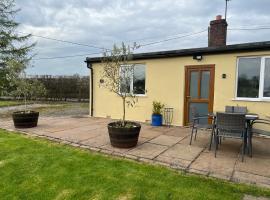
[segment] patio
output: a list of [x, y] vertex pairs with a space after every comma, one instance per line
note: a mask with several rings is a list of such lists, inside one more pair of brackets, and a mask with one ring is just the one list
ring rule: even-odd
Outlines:
[[209, 136], [210, 133], [206, 131], [199, 131], [197, 140], [193, 142], [192, 146], [189, 145], [190, 128], [174, 127], [169, 128], [165, 127], [153, 127], [146, 124], [142, 124], [142, 129], [137, 147], [129, 149], [120, 149], [112, 147], [110, 144], [106, 126], [110, 120], [102, 118], [90, 118], [86, 117], [44, 117], [40, 118], [38, 127], [29, 129], [15, 129], [11, 120], [0, 121], [0, 127], [4, 129], [20, 131], [33, 136], [44, 137], [54, 141], [70, 145], [104, 153], [144, 162], [163, 165], [176, 169], [185, 171], [237, 182], [251, 183], [270, 188], [270, 173], [269, 169], [270, 163], [270, 139], [259, 137], [254, 137], [253, 142], [253, 158], [245, 156], [244, 163], [241, 162], [240, 153], [240, 141], [236, 141], [228, 139], [224, 140], [219, 151], [215, 159], [214, 152], [208, 150]]

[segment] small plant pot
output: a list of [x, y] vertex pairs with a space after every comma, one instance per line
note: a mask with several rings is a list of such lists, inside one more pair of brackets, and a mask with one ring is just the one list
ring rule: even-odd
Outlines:
[[116, 122], [113, 122], [108, 124], [108, 129], [111, 145], [115, 147], [122, 148], [129, 148], [133, 147], [137, 145], [141, 126], [139, 123], [133, 122], [128, 122], [127, 121], [128, 125], [127, 127], [122, 127], [120, 121]]
[[19, 112], [14, 112], [12, 115], [13, 120], [15, 128], [29, 128], [36, 127], [38, 123], [39, 113], [40, 112], [30, 111], [17, 111]]
[[153, 114], [152, 117], [152, 126], [162, 126], [162, 124], [163, 118], [161, 114]]

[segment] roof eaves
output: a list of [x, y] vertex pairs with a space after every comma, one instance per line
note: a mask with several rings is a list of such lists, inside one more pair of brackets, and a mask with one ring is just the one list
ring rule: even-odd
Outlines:
[[[235, 52], [240, 51], [238, 52], [251, 51], [255, 51], [270, 50], [270, 41], [264, 41], [266, 42], [262, 42], [246, 43], [229, 45], [221, 47], [208, 47], [198, 48], [184, 49], [176, 50], [162, 51], [156, 52], [138, 53], [133, 55], [133, 59], [135, 60], [144, 59], [149, 59], [166, 58], [171, 57], [188, 56], [196, 54], [213, 54], [228, 53]], [[101, 62], [101, 57], [87, 57], [85, 62], [96, 63]]]

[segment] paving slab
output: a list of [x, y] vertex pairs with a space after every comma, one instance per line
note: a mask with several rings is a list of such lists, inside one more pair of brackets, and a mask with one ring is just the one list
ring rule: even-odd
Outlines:
[[70, 141], [78, 143], [85, 140], [99, 136], [101, 135], [99, 133], [91, 132], [79, 132], [74, 129], [70, 129], [72, 130], [60, 131], [53, 134], [50, 135], [52, 135], [56, 134], [55, 135], [59, 136], [59, 138]]
[[190, 136], [191, 130], [189, 128], [177, 127], [170, 127], [168, 131], [163, 134], [177, 137], [185, 137]]
[[147, 142], [143, 144], [134, 149], [130, 150], [127, 154], [133, 155], [139, 157], [151, 159], [153, 159], [159, 155], [160, 154], [168, 148], [165, 146], [155, 144], [147, 143]]
[[256, 157], [261, 157], [270, 158], [270, 149], [269, 147], [270, 143], [270, 139], [268, 138], [253, 137], [253, 156]]
[[193, 146], [181, 144], [177, 144], [171, 147], [160, 155], [161, 156], [171, 158], [172, 160], [176, 158], [179, 159], [190, 161], [193, 161], [203, 150], [204, 149], [196, 146]]
[[236, 182], [241, 182], [250, 184], [254, 184], [259, 186], [266, 187], [270, 189], [270, 179], [269, 177], [261, 176], [254, 174], [239, 171], [235, 171], [233, 175], [232, 180]]
[[252, 158], [245, 155], [244, 162], [237, 162], [235, 169], [235, 170], [244, 172], [249, 173], [256, 174], [261, 176], [265, 176], [270, 178], [270, 157], [265, 158], [263, 157], [255, 157], [253, 156]]
[[167, 135], [161, 135], [151, 140], [149, 140], [150, 143], [163, 145], [167, 146], [171, 146], [177, 143], [184, 138], [182, 137], [178, 137]]
[[204, 152], [191, 164], [190, 169], [197, 171], [196, 170], [207, 172], [210, 176], [226, 179], [230, 179], [233, 173], [235, 164], [237, 160], [237, 157], [230, 157], [222, 155], [220, 155], [215, 158], [213, 152]]
[[109, 143], [109, 136], [105, 135], [100, 135], [102, 136], [99, 136], [85, 140], [81, 141], [80, 144], [87, 145], [91, 147], [100, 147], [105, 145]]
[[152, 139], [161, 135], [162, 135], [162, 132], [156, 131], [152, 131], [154, 130], [150, 129], [146, 131], [142, 131], [140, 134], [141, 136], [147, 138]]
[[[203, 148], [207, 147], [209, 146], [210, 136], [209, 132], [208, 131], [204, 131], [198, 130], [197, 136], [195, 141], [195, 139], [192, 140], [192, 146], [197, 146]], [[183, 139], [180, 143], [185, 145], [189, 145], [190, 141], [190, 135], [191, 131], [188, 136]]]

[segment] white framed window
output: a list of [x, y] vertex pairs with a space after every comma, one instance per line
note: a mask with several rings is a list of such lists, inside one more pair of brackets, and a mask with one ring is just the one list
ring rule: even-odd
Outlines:
[[146, 68], [144, 64], [133, 64], [131, 65], [121, 65], [120, 70], [120, 76], [121, 82], [120, 89], [120, 93], [126, 92], [127, 93], [131, 93], [137, 96], [145, 96], [146, 92], [145, 87], [145, 68]]
[[270, 100], [270, 56], [265, 56], [261, 57], [257, 56], [259, 57], [242, 57], [238, 58], [237, 65], [236, 96], [234, 97], [238, 100], [252, 100], [250, 101]]

